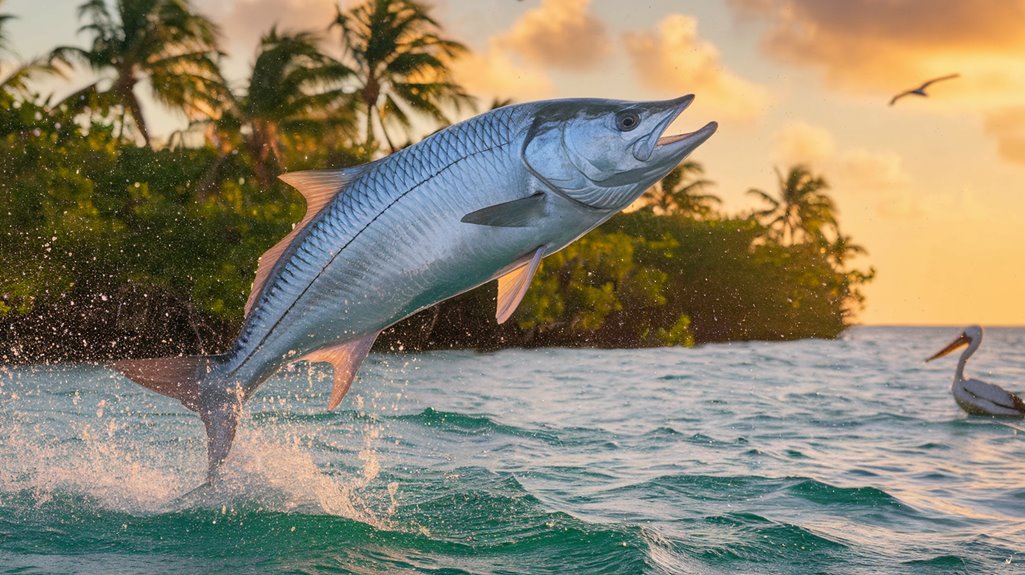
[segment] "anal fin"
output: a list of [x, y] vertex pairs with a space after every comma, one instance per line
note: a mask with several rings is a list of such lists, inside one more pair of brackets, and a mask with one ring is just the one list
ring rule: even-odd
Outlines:
[[540, 263], [545, 253], [545, 246], [541, 246], [532, 253], [521, 260], [522, 264], [498, 278], [498, 294], [496, 312], [496, 318], [499, 324], [504, 323], [512, 314], [521, 302]]
[[332, 391], [327, 409], [332, 410], [338, 406], [350, 387], [361, 365], [367, 356], [380, 332], [378, 331], [360, 338], [330, 347], [325, 347], [305, 355], [302, 359], [312, 362], [319, 362], [330, 363], [333, 368], [333, 384]]

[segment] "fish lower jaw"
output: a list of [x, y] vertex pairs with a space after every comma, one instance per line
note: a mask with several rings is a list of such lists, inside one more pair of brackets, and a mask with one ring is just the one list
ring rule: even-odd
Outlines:
[[697, 137], [703, 140], [708, 138], [717, 130], [718, 126], [717, 122], [712, 121], [707, 124], [698, 130], [681, 134], [665, 136], [660, 137], [656, 143], [656, 147], [666, 146], [688, 139]]

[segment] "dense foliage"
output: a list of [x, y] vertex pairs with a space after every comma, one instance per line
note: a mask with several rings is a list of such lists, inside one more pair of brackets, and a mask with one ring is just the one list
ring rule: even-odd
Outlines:
[[[418, 112], [443, 122], [443, 106], [467, 103], [465, 92], [446, 75], [446, 62], [465, 48], [445, 38], [425, 5], [407, 0], [372, 0], [335, 19], [344, 39], [353, 43], [345, 61], [318, 52], [320, 39], [312, 33], [267, 31], [244, 92], [219, 85], [217, 28], [194, 14], [186, 0], [150, 0], [118, 3], [114, 13], [95, 0], [84, 3], [81, 13], [94, 37], [91, 49], [58, 48], [51, 59], [13, 66], [0, 51], [0, 298], [0, 362], [77, 359], [212, 352], [223, 349], [237, 332], [259, 255], [284, 235], [305, 211], [300, 195], [272, 177], [286, 170], [349, 165], [376, 156], [382, 141], [394, 145], [385, 129]], [[779, 196], [756, 190], [769, 206], [762, 213], [723, 215], [699, 164], [689, 160], [656, 188], [648, 205], [616, 218], [545, 261], [517, 313], [503, 326], [494, 324], [494, 285], [462, 295], [402, 322], [380, 339], [381, 346], [492, 348], [507, 345], [661, 346], [713, 341], [837, 336], [863, 301], [858, 290], [872, 275], [848, 268], [848, 258], [863, 251], [840, 232], [825, 180], [801, 165], [780, 176]], [[156, 53], [165, 55], [196, 74], [160, 101], [188, 112], [193, 121], [188, 131], [160, 144], [147, 132], [128, 83], [163, 73]], [[59, 103], [32, 93], [26, 80], [34, 74], [59, 72], [72, 54], [99, 71], [118, 72]], [[382, 57], [375, 45], [403, 44], [402, 57]], [[11, 18], [0, 13], [0, 39]]]

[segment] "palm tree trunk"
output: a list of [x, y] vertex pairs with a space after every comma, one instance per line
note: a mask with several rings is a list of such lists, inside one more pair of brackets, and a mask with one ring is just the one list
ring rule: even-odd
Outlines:
[[[127, 109], [128, 113], [132, 118], [144, 140], [146, 146], [151, 148], [151, 141], [138, 98], [134, 95], [135, 78], [128, 76], [122, 76], [118, 81], [114, 89], [118, 98]], [[122, 131], [123, 129], [123, 120], [122, 122]]]
[[389, 147], [391, 154], [397, 151], [395, 146], [387, 131], [384, 121], [383, 117], [378, 112], [377, 118], [381, 128], [381, 131]]
[[253, 126], [253, 132], [249, 137], [244, 139], [244, 144], [247, 148], [252, 162], [252, 167], [254, 175], [261, 186], [268, 186], [273, 183], [267, 160], [269, 155], [267, 148], [262, 138], [262, 134], [257, 126]]
[[375, 106], [372, 104], [368, 104], [366, 115], [366, 137], [365, 148], [368, 158], [372, 158], [375, 146], [373, 128], [373, 121]]

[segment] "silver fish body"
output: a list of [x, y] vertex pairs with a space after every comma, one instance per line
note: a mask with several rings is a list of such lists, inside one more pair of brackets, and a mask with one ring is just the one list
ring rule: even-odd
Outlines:
[[[489, 281], [507, 265], [540, 246], [537, 227], [499, 228], [461, 223], [464, 214], [528, 195], [532, 177], [517, 158], [529, 114], [513, 107], [474, 118], [394, 154], [357, 177], [313, 220], [267, 286], [248, 318], [224, 369], [251, 386], [292, 359], [344, 338], [350, 339], [380, 330], [431, 305]], [[569, 219], [559, 232], [587, 221], [579, 211], [553, 209], [538, 226], [559, 228], [558, 223]], [[561, 233], [547, 241], [561, 247], [574, 238]]]
[[716, 131], [715, 122], [691, 134], [663, 137], [666, 128], [694, 98], [687, 96], [676, 100], [649, 103], [591, 99], [542, 101], [500, 108], [445, 129], [412, 146], [368, 165], [342, 170], [283, 175], [305, 195], [311, 211], [295, 231], [262, 257], [243, 328], [232, 349], [223, 356], [176, 362], [169, 360], [127, 360], [114, 366], [151, 389], [176, 397], [201, 415], [208, 431], [211, 475], [230, 450], [241, 406], [269, 376], [285, 365], [300, 360], [331, 362], [336, 378], [330, 407], [340, 402], [379, 331], [423, 309], [499, 277], [498, 320], [503, 321], [514, 311], [542, 257], [556, 252], [623, 209]]

